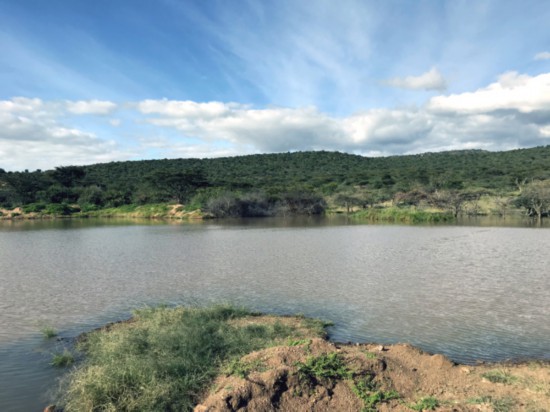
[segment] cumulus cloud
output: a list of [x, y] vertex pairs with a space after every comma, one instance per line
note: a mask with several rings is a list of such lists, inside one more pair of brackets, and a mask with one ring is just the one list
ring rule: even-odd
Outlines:
[[233, 103], [210, 102], [206, 103], [184, 102], [161, 100], [154, 101], [148, 100], [137, 105], [141, 113], [160, 115], [148, 118], [149, 123], [158, 126], [175, 128], [185, 135], [211, 141], [225, 141], [244, 146], [251, 146], [261, 151], [299, 150], [308, 147], [315, 149], [324, 142], [328, 143], [332, 136], [343, 133], [338, 126], [338, 122], [326, 115], [319, 112], [314, 108], [301, 108], [295, 109], [281, 108], [253, 109], [246, 106]]
[[[0, 167], [9, 170], [48, 168], [60, 165], [75, 164], [86, 164], [112, 160], [125, 155], [117, 147], [115, 142], [99, 138], [94, 132], [83, 130], [68, 123], [63, 117], [66, 112], [70, 112], [70, 102], [49, 102], [38, 99], [18, 97], [10, 100], [0, 101]], [[85, 105], [79, 105], [82, 110], [86, 109]], [[92, 110], [93, 103], [87, 110]], [[97, 112], [98, 106], [93, 109]]]
[[386, 81], [387, 84], [393, 87], [414, 90], [433, 90], [440, 91], [445, 90], [447, 86], [444, 78], [440, 72], [433, 66], [430, 70], [418, 76], [409, 76], [402, 78], [396, 77]]
[[550, 143], [548, 132], [550, 121], [550, 73], [533, 77], [510, 72], [500, 76], [496, 82], [474, 92], [448, 96], [442, 95], [434, 97], [423, 106], [398, 109], [373, 109], [340, 118], [323, 113], [314, 108], [275, 108], [257, 109], [238, 104], [217, 102], [201, 103], [184, 101], [150, 100], [139, 103], [137, 107], [151, 125], [177, 130], [184, 138], [194, 138], [204, 142], [222, 142], [240, 150], [260, 152], [271, 152], [299, 150], [338, 150], [381, 155], [478, 148], [492, 150], [502, 150]]
[[539, 52], [541, 53], [537, 53], [534, 57], [535, 60], [550, 60], [550, 52]]
[[543, 74], [533, 77], [512, 72], [507, 72], [500, 76], [497, 81], [484, 88], [471, 92], [447, 96], [435, 96], [428, 102], [428, 109], [436, 111], [444, 111], [458, 113], [482, 113], [500, 110], [513, 110], [525, 113], [542, 110], [550, 110], [550, 73]]
[[207, 117], [212, 118], [223, 116], [227, 114], [232, 108], [242, 108], [247, 107], [232, 103], [211, 102], [203, 103], [199, 103], [191, 101], [177, 101], [164, 99], [160, 100], [149, 100], [140, 101], [137, 106], [139, 111], [145, 114], [159, 114], [170, 117], [179, 118]]
[[67, 101], [66, 106], [67, 110], [71, 113], [81, 115], [87, 114], [102, 115], [106, 115], [112, 113], [118, 106], [114, 103], [109, 101], [93, 100], [86, 101]]
[[[124, 122], [106, 118], [97, 104], [81, 105], [82, 112], [93, 112], [105, 127], [94, 128], [93, 115], [87, 114], [85, 129], [66, 103], [23, 98], [0, 101], [0, 168], [18, 170], [29, 168], [51, 168], [58, 165], [94, 163], [113, 160], [176, 157], [212, 157], [256, 153], [307, 150], [337, 150], [372, 156], [466, 149], [504, 150], [550, 144], [550, 73], [532, 76], [509, 72], [503, 74], [493, 83], [472, 92], [431, 97], [424, 105], [396, 108], [375, 108], [340, 117], [325, 113], [314, 107], [287, 108], [283, 107], [258, 108], [237, 103], [180, 101], [163, 99], [124, 103], [118, 109]], [[116, 125], [126, 147], [103, 134], [114, 131], [111, 125]]]

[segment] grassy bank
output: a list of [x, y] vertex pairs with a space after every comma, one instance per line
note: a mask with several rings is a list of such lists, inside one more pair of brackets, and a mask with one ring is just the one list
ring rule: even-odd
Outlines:
[[354, 218], [374, 222], [405, 223], [410, 223], [414, 224], [421, 223], [430, 223], [451, 222], [455, 220], [454, 216], [449, 212], [434, 211], [411, 208], [385, 207], [387, 208], [375, 208], [363, 209], [352, 213], [350, 216]]
[[60, 409], [52, 407], [48, 410], [79, 411], [214, 411], [259, 410], [310, 411], [327, 412], [336, 410], [373, 412], [378, 411], [474, 410], [508, 412], [519, 411], [540, 412], [550, 409], [550, 363], [457, 365], [441, 355], [432, 355], [406, 344], [385, 346], [376, 344], [335, 344], [323, 339], [325, 326], [322, 322], [301, 317], [278, 317], [253, 314], [245, 310], [226, 306], [208, 308], [157, 308], [137, 311], [130, 321], [112, 325], [82, 336], [76, 348], [85, 355], [68, 374], [61, 388]]
[[195, 309], [179, 307], [174, 309], [162, 308], [138, 310], [131, 321], [117, 324], [107, 330], [89, 332], [76, 348], [85, 354], [84, 361], [68, 375], [63, 385], [60, 403], [66, 411], [119, 411], [179, 411], [192, 410], [202, 393], [222, 369], [247, 353], [291, 340], [298, 340], [306, 336], [323, 336], [323, 323], [301, 318], [284, 318], [270, 322], [256, 323], [251, 313], [245, 310], [224, 306], [202, 309]]
[[160, 219], [202, 219], [205, 215], [198, 209], [190, 209], [181, 204], [159, 203], [158, 204], [136, 205], [123, 205], [118, 207], [104, 208], [79, 207], [78, 205], [34, 204], [9, 210], [6, 209], [0, 210], [0, 220], [25, 219], [45, 219], [68, 218], [86, 218], [93, 217], [112, 218], [110, 217], [125, 218]]

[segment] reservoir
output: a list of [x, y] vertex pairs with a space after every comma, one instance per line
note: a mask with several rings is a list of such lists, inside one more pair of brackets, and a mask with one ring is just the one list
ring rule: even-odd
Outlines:
[[65, 339], [105, 323], [129, 318], [132, 309], [150, 305], [233, 303], [253, 310], [282, 314], [299, 313], [335, 322], [329, 330], [331, 340], [387, 343], [408, 342], [430, 352], [443, 353], [456, 362], [550, 359], [550, 231], [547, 227], [493, 226], [480, 223], [440, 226], [361, 225], [345, 219], [258, 219], [183, 223], [145, 221], [75, 220], [0, 222], [0, 409], [4, 411], [30, 411], [43, 409], [60, 373], [49, 365], [52, 353], [62, 350], [65, 341], [45, 340], [39, 330], [51, 326]]

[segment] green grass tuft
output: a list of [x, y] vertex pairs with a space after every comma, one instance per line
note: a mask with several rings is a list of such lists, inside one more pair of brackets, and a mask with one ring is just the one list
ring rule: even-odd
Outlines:
[[493, 383], [512, 384], [518, 381], [518, 378], [505, 371], [500, 369], [496, 369], [482, 374], [481, 376], [489, 381]]
[[85, 354], [84, 360], [70, 373], [61, 389], [63, 397], [59, 403], [63, 405], [65, 411], [115, 410], [132, 411], [192, 411], [201, 393], [206, 390], [216, 376], [225, 369], [244, 377], [253, 369], [238, 359], [245, 354], [277, 344], [283, 344], [290, 339], [302, 339], [304, 323], [294, 328], [278, 322], [272, 324], [257, 324], [238, 321], [251, 313], [246, 310], [229, 306], [218, 306], [207, 308], [149, 308], [136, 311], [132, 321], [116, 325], [108, 330], [90, 332], [77, 348]]
[[400, 398], [400, 396], [398, 392], [394, 390], [386, 391], [380, 390], [380, 389], [372, 376], [368, 376], [361, 379], [354, 381], [352, 386], [352, 390], [363, 402], [364, 406], [362, 412], [375, 412], [379, 403], [387, 402], [387, 401]]
[[324, 354], [316, 357], [310, 357], [304, 362], [299, 362], [296, 364], [298, 377], [303, 382], [332, 381], [338, 379], [346, 379], [351, 378], [351, 373], [347, 367], [341, 355], [337, 353], [333, 352], [328, 354]]
[[430, 396], [428, 397], [424, 397], [420, 399], [414, 404], [409, 406], [412, 410], [419, 411], [436, 410], [436, 408], [440, 406], [440, 403], [438, 399], [434, 397]]
[[491, 396], [484, 396], [480, 397], [474, 398], [468, 400], [467, 403], [472, 404], [488, 404], [492, 406], [494, 412], [510, 412], [515, 410], [516, 402], [514, 398], [510, 397], [498, 398], [494, 398]]
[[42, 328], [41, 331], [45, 339], [50, 339], [57, 336], [58, 333], [57, 332], [54, 328], [49, 326], [46, 326]]
[[65, 350], [61, 353], [54, 354], [52, 358], [51, 365], [57, 367], [64, 367], [69, 366], [73, 364], [75, 360], [74, 356], [69, 350], [65, 349], [63, 349]]
[[260, 372], [266, 370], [264, 365], [261, 360], [257, 360], [249, 362], [246, 362], [240, 359], [232, 359], [227, 365], [224, 369], [225, 375], [234, 375], [246, 379], [250, 373], [255, 372]]
[[362, 351], [366, 358], [369, 359], [375, 359], [379, 356], [376, 353], [367, 351]]
[[311, 340], [309, 339], [293, 339], [295, 340], [290, 340], [287, 342], [288, 346], [295, 346], [308, 345], [308, 347], [311, 343]]

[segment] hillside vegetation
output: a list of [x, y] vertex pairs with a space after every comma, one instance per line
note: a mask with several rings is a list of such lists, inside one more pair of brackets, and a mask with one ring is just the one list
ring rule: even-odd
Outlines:
[[116, 162], [86, 166], [63, 166], [47, 171], [0, 172], [0, 205], [4, 211], [18, 207], [25, 213], [60, 215], [81, 214], [122, 207], [131, 210], [138, 206], [173, 203], [184, 205], [185, 210], [200, 210], [213, 217], [238, 216], [267, 216], [285, 214], [319, 214], [330, 208], [338, 208], [343, 211], [366, 210], [374, 206], [415, 207], [455, 216], [462, 212], [478, 213], [482, 210], [480, 199], [491, 197], [490, 211], [502, 214], [510, 207], [520, 207], [534, 215], [544, 216], [549, 210], [548, 202], [522, 197], [525, 189], [539, 185], [537, 195], [548, 190], [550, 178], [550, 146], [501, 152], [474, 150], [372, 158], [336, 152], [303, 152], [253, 155], [210, 159], [174, 159]]

